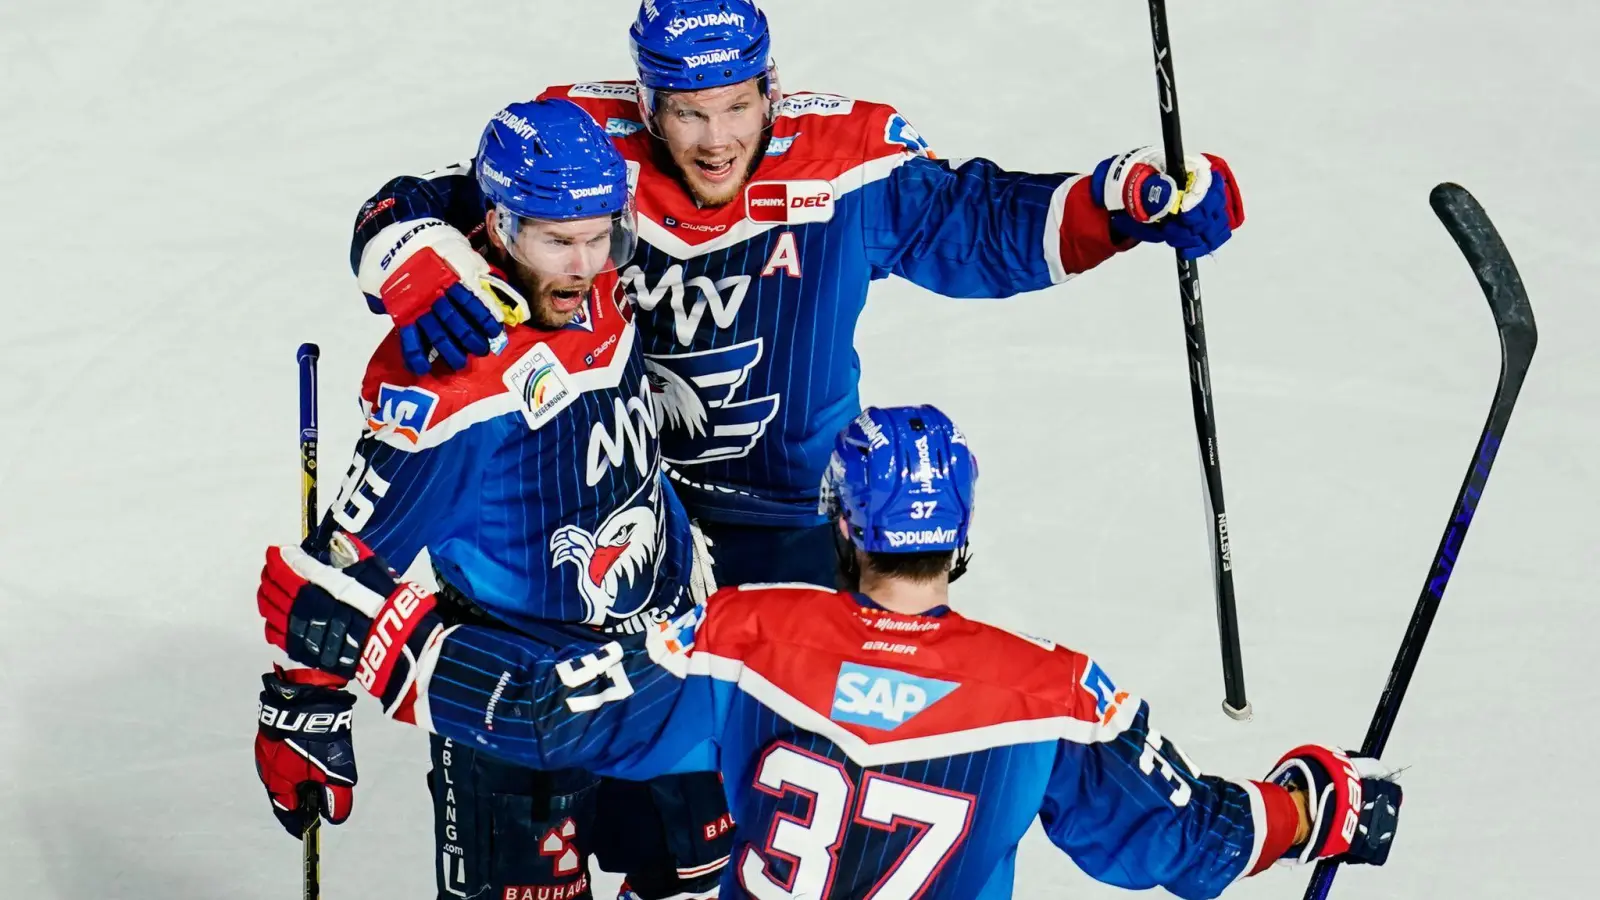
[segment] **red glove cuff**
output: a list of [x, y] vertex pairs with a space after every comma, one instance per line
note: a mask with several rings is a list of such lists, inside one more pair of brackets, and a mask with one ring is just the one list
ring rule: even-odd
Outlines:
[[1120, 252], [1129, 249], [1138, 242], [1130, 240], [1118, 243], [1112, 240], [1110, 227], [1110, 213], [1095, 202], [1092, 191], [1092, 179], [1085, 174], [1068, 190], [1062, 211], [1060, 237], [1060, 256], [1063, 269], [1069, 275], [1086, 272]]
[[1255, 865], [1247, 874], [1254, 875], [1264, 870], [1283, 856], [1293, 844], [1299, 824], [1299, 812], [1292, 796], [1286, 788], [1267, 782], [1251, 782], [1260, 790], [1265, 810], [1264, 821], [1256, 823], [1256, 827], [1264, 829], [1265, 834], [1260, 855]]

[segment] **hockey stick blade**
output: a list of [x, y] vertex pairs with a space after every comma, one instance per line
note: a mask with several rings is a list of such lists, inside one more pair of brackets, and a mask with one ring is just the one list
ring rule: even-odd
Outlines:
[[[1501, 344], [1500, 376], [1488, 416], [1453, 509], [1361, 749], [1361, 756], [1380, 757], [1383, 752], [1484, 488], [1536, 348], [1537, 332], [1533, 313], [1516, 267], [1498, 232], [1476, 199], [1460, 185], [1446, 183], [1434, 187], [1429, 203], [1471, 266], [1493, 314]], [[1305, 900], [1325, 900], [1339, 865], [1335, 860], [1321, 860], [1317, 864], [1304, 896]]]

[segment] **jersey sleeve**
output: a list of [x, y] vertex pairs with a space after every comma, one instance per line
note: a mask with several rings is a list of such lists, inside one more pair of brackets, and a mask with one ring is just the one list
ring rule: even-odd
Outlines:
[[868, 190], [879, 196], [869, 198], [863, 223], [868, 259], [874, 279], [896, 274], [937, 293], [954, 297], [1002, 297], [1051, 286], [1096, 266], [1127, 246], [1113, 241], [1107, 213], [1093, 204], [1086, 175], [1011, 173], [988, 159], [976, 158], [957, 164], [914, 153]]
[[665, 773], [716, 770], [718, 763], [716, 735], [725, 715], [714, 680], [693, 672], [692, 635], [703, 609], [699, 608], [647, 635], [605, 641], [597, 635], [562, 627], [526, 633], [471, 626], [455, 626], [422, 661], [416, 722], [440, 734], [540, 769], [581, 768], [632, 780], [646, 780]]
[[360, 207], [354, 225], [350, 251], [350, 264], [353, 272], [360, 274], [364, 254], [374, 237], [392, 224], [427, 219], [439, 219], [467, 234], [483, 222], [484, 211], [482, 195], [472, 175], [472, 160], [467, 160], [418, 176], [399, 176], [387, 182]]
[[322, 524], [324, 538], [334, 527], [359, 536], [398, 572], [404, 572], [424, 547], [438, 547], [450, 539], [469, 539], [473, 524], [459, 498], [475, 496], [473, 485], [483, 469], [476, 462], [477, 441], [469, 434], [431, 448], [407, 451], [386, 442], [380, 433], [368, 432], [357, 444], [350, 468], [336, 498]]
[[1098, 666], [1090, 662], [1085, 685], [1098, 681], [1107, 687], [1101, 698], [1101, 713], [1115, 737], [1091, 742], [1061, 741], [1039, 817], [1048, 837], [1088, 874], [1104, 883], [1137, 891], [1159, 886], [1186, 900], [1215, 897], [1236, 880], [1262, 869], [1287, 851], [1298, 821], [1292, 798], [1279, 786], [1257, 782], [1238, 782], [1199, 773], [1183, 753], [1151, 724], [1148, 703], [1110, 687]]

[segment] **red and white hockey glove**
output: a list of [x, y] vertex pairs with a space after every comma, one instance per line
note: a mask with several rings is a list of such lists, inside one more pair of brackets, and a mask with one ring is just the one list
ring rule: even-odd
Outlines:
[[455, 371], [466, 367], [469, 357], [499, 353], [507, 343], [503, 327], [526, 318], [526, 308], [509, 314], [496, 293], [494, 282], [504, 282], [459, 230], [436, 218], [394, 222], [372, 237], [362, 255], [358, 273], [359, 284], [374, 312], [388, 313], [399, 330], [402, 352], [407, 367], [417, 374], [426, 374], [437, 357]]
[[1225, 160], [1213, 155], [1185, 156], [1188, 184], [1180, 186], [1166, 170], [1164, 153], [1158, 148], [1144, 147], [1101, 161], [1092, 174], [1091, 189], [1094, 202], [1111, 213], [1110, 223], [1114, 239], [1164, 243], [1177, 249], [1186, 260], [1210, 254], [1223, 245], [1246, 218], [1238, 183]]
[[1403, 790], [1393, 779], [1397, 771], [1374, 758], [1350, 757], [1340, 750], [1307, 744], [1283, 756], [1266, 780], [1284, 787], [1297, 789], [1305, 795], [1311, 825], [1307, 840], [1291, 847], [1281, 858], [1301, 863], [1324, 858], [1335, 858], [1346, 863], [1381, 865], [1387, 860], [1397, 825]]
[[313, 669], [286, 670], [275, 666], [273, 671], [263, 675], [254, 752], [258, 776], [267, 791], [275, 816], [290, 834], [299, 838], [319, 814], [333, 825], [347, 820], [353, 808], [353, 791], [357, 778], [352, 739], [352, 709], [356, 697], [342, 688], [344, 680]]
[[328, 554], [339, 566], [322, 562], [295, 545], [269, 547], [258, 590], [258, 610], [265, 621], [266, 640], [285, 650], [291, 660], [341, 678], [350, 679], [380, 699], [387, 715], [414, 724], [417, 666], [433, 643], [442, 639], [445, 626], [434, 610], [435, 596], [420, 585], [400, 582], [386, 563], [356, 537], [335, 531]]

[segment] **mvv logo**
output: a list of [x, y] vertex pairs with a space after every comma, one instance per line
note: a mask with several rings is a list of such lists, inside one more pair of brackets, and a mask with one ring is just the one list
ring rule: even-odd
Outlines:
[[[639, 308], [647, 312], [652, 311], [664, 300], [669, 300], [674, 317], [675, 337], [681, 345], [689, 347], [708, 307], [716, 327], [724, 329], [731, 327], [740, 309], [751, 282], [751, 275], [733, 275], [715, 281], [705, 276], [697, 276], [684, 281], [682, 265], [674, 264], [666, 271], [652, 290], [643, 271], [638, 265], [630, 266], [621, 277], [629, 287]], [[685, 302], [686, 289], [698, 289], [690, 305]]]

